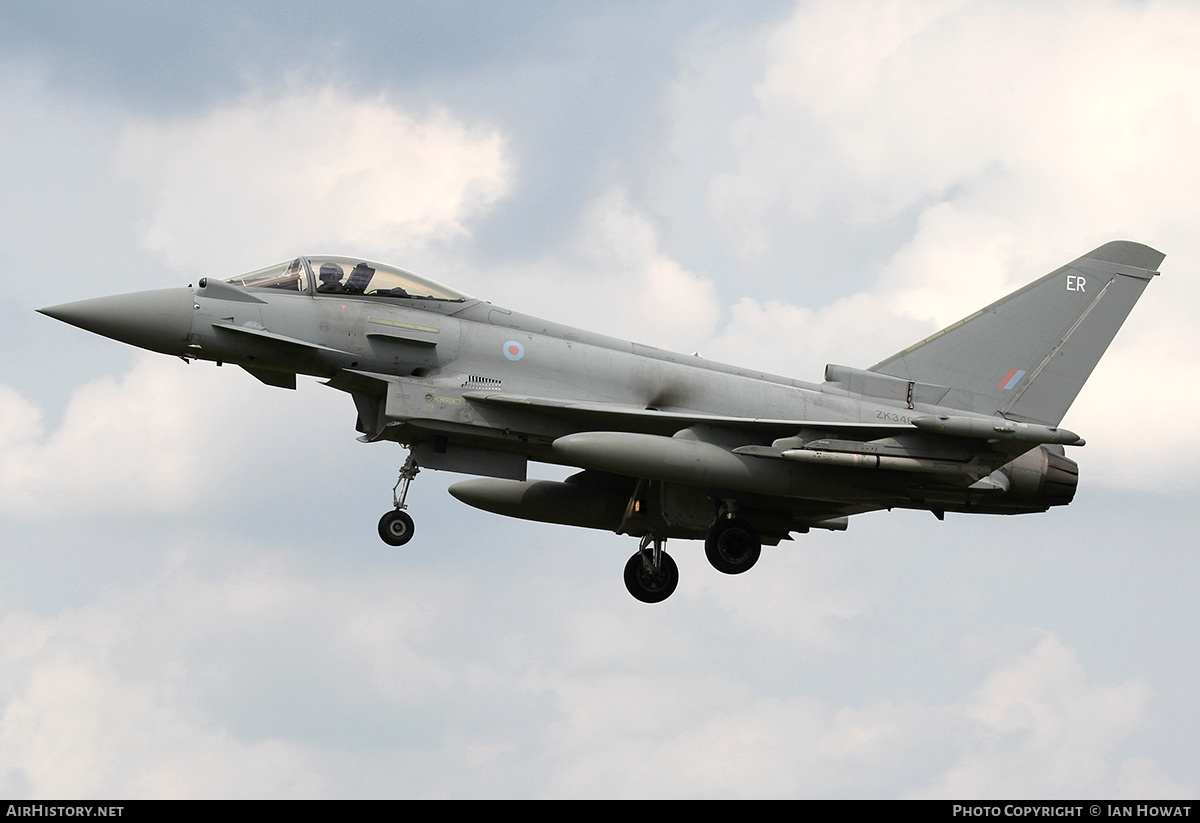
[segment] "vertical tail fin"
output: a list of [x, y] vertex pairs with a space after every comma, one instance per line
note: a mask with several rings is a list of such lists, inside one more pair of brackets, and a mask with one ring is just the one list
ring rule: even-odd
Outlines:
[[1147, 246], [1127, 241], [1112, 241], [874, 366], [869, 371], [952, 388], [940, 403], [962, 409], [1057, 426], [1166, 255]]

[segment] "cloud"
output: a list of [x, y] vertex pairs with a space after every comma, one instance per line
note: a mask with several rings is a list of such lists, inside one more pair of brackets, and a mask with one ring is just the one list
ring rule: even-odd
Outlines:
[[90, 605], [46, 617], [10, 610], [0, 622], [0, 655], [7, 673], [0, 695], [0, 784], [12, 795], [74, 797], [314, 796], [325, 792], [326, 780], [315, 772], [316, 760], [313, 750], [303, 744], [271, 738], [243, 739], [220, 724], [196, 700], [198, 683], [212, 680], [204, 659], [188, 655], [197, 636], [231, 631], [251, 632], [289, 600], [289, 580], [256, 578], [253, 570], [205, 585], [177, 561], [158, 579], [136, 590], [115, 592]]
[[104, 796], [171, 797], [220, 796], [311, 796], [321, 793], [323, 781], [311, 771], [311, 756], [300, 746], [275, 739], [244, 744], [206, 722], [202, 716], [162, 694], [163, 687], [178, 688], [180, 684], [133, 682], [117, 677], [107, 664], [62, 652], [39, 661], [27, 670], [23, 691], [7, 700], [0, 723], [0, 785], [25, 796], [74, 798]]
[[494, 268], [472, 276], [469, 287], [473, 293], [509, 308], [615, 336], [672, 349], [691, 351], [714, 331], [721, 314], [713, 281], [686, 269], [663, 251], [658, 230], [647, 213], [633, 204], [625, 191], [616, 187], [603, 193], [588, 205], [563, 243], [533, 262]]
[[[994, 666], [961, 702], [938, 704], [882, 699], [858, 706], [817, 699], [794, 690], [776, 697], [749, 690], [733, 671], [697, 684], [682, 676], [652, 683], [611, 676], [552, 684], [564, 707], [554, 737], [570, 767], [556, 774], [554, 795], [610, 794], [616, 785], [620, 796], [784, 797], [890, 795], [925, 797], [1057, 797], [1111, 795], [1118, 787], [1156, 788], [1167, 796], [1188, 796], [1187, 787], [1171, 782], [1151, 759], [1128, 756], [1126, 749], [1133, 734], [1146, 726], [1151, 693], [1146, 683], [1137, 679], [1121, 684], [1090, 685], [1075, 652], [1053, 635], [1042, 633], [1032, 647], [1012, 659], [994, 661]], [[634, 702], [638, 693], [670, 696], [661, 709], [635, 723], [627, 716], [609, 716], [604, 710]], [[657, 763], [659, 778], [653, 785], [640, 784], [635, 776]]]
[[108, 511], [154, 511], [183, 505], [190, 489], [197, 488], [197, 468], [201, 447], [192, 439], [206, 410], [180, 381], [181, 374], [163, 358], [144, 358], [134, 370], [120, 380], [102, 377], [80, 388], [74, 395], [58, 430], [45, 434], [41, 410], [8, 386], [0, 386], [0, 419], [7, 423], [0, 447], [0, 504], [6, 516], [18, 519], [50, 516], [70, 501], [72, 510], [80, 513]]
[[[1053, 635], [1046, 634], [1031, 649], [992, 672], [961, 708], [956, 709], [972, 728], [967, 754], [926, 789], [915, 792], [913, 796], [995, 798], [1020, 796], [1053, 798], [1112, 795], [1116, 784], [1139, 791], [1151, 785], [1160, 791], [1170, 782], [1151, 764], [1115, 755], [1119, 745], [1147, 723], [1147, 711], [1152, 695], [1149, 685], [1139, 678], [1119, 685], [1088, 685], [1085, 670], [1073, 651]], [[1135, 788], [1133, 774], [1141, 772], [1145, 782]]]
[[401, 250], [463, 237], [470, 219], [486, 211], [509, 190], [512, 172], [503, 137], [493, 128], [466, 125], [442, 108], [418, 116], [396, 107], [383, 96], [361, 97], [332, 86], [309, 88], [296, 85], [277, 92], [256, 91], [194, 116], [174, 120], [148, 119], [126, 126], [116, 160], [119, 171], [142, 187], [150, 208], [140, 230], [142, 243], [180, 269], [199, 274], [235, 273], [307, 251]]
[[28, 305], [35, 295], [94, 280], [110, 261], [128, 261], [132, 235], [128, 218], [137, 198], [131, 188], [114, 180], [111, 171], [112, 155], [125, 115], [95, 100], [81, 101], [47, 80], [39, 65], [9, 58], [0, 60], [0, 176], [0, 185], [7, 194], [0, 203], [0, 244], [6, 269], [2, 286], [13, 290], [6, 304]]
[[[710, 221], [747, 270], [784, 260], [795, 250], [796, 290], [802, 292], [810, 246], [855, 242], [836, 235], [828, 241], [806, 236], [839, 216], [845, 237], [890, 235], [894, 246], [863, 285], [840, 291], [819, 309], [794, 300], [742, 295], [705, 353], [816, 381], [824, 361], [866, 367], [1110, 239], [1139, 239], [1167, 252], [1163, 278], [1153, 283], [1065, 422], [1091, 442], [1085, 456], [1105, 483], [1121, 488], [1191, 488], [1196, 451], [1165, 439], [1129, 439], [1126, 426], [1150, 403], [1167, 419], [1185, 419], [1200, 397], [1200, 367], [1190, 355], [1200, 344], [1200, 325], [1187, 307], [1200, 303], [1200, 282], [1186, 276], [1186, 261], [1200, 254], [1193, 227], [1200, 219], [1200, 206], [1190, 194], [1200, 183], [1200, 161], [1188, 147], [1200, 142], [1200, 58], [1189, 45], [1200, 33], [1200, 10], [1182, 3], [1023, 4], [1007, 7], [950, 0], [916, 5], [896, 2], [804, 3], [765, 36], [769, 56], [753, 91], [753, 109], [739, 113], [732, 127], [732, 166], [709, 170]], [[688, 78], [712, 84], [711, 72], [693, 71]], [[684, 79], [675, 96], [697, 98]]]
[[[265, 387], [237, 368], [217, 368], [207, 363], [184, 365], [176, 359], [148, 353], [137, 358], [130, 372], [118, 378], [102, 376], [80, 386], [71, 396], [60, 422], [48, 431], [43, 410], [10, 386], [0, 383], [0, 514], [14, 521], [154, 513], [182, 513], [197, 507], [223, 505], [235, 509], [257, 506], [267, 488], [289, 488], [289, 463], [300, 461], [311, 476], [318, 476], [343, 446], [352, 443], [353, 408], [348, 397], [304, 378], [294, 393]], [[345, 424], [344, 438], [308, 424], [331, 419]]]
[[[900, 255], [948, 264], [922, 273], [955, 277], [952, 294], [977, 299], [991, 293], [992, 279], [977, 281], [975, 258], [988, 259], [1018, 279], [1043, 271], [1114, 237], [1134, 237], [1184, 255], [1196, 246], [1188, 227], [1199, 209], [1178, 181], [1200, 179], [1200, 162], [1190, 150], [1200, 129], [1200, 59], [1188, 44], [1200, 29], [1200, 12], [1185, 4], [1021, 4], [1011, 7], [953, 1], [938, 3], [805, 3], [769, 36], [771, 58], [754, 90], [756, 109], [737, 122], [736, 169], [711, 176], [714, 222], [729, 229], [734, 245], [761, 245], [748, 234], [765, 232], [765, 245], [788, 245], [788, 235], [820, 208], [849, 210], [848, 219], [868, 227], [910, 210], [916, 221]], [[931, 316], [926, 300], [896, 308], [923, 318]], [[897, 271], [895, 258], [880, 283], [923, 272]]]
[[[698, 594], [716, 607], [728, 625], [758, 638], [764, 645], [784, 655], [845, 651], [851, 643], [846, 630], [852, 621], [865, 619], [874, 611], [876, 594], [859, 582], [847, 584], [845, 561], [833, 550], [784, 542], [778, 547], [764, 549], [761, 574], [747, 575], [733, 581], [707, 567]], [[798, 536], [802, 542], [810, 536]]]
[[769, 37], [771, 60], [754, 91], [759, 111], [740, 122], [740, 168], [715, 182], [743, 193], [734, 202], [745, 223], [781, 204], [792, 217], [805, 217], [824, 202], [852, 203], [860, 222], [873, 222], [915, 205], [923, 209], [947, 198], [997, 212], [1032, 229], [1051, 213], [1058, 218], [1022, 239], [1044, 241], [1064, 232], [1104, 231], [1094, 218], [1106, 214], [1105, 223], [1147, 215], [1158, 221], [1171, 212], [1168, 204], [1129, 196], [1132, 192], [1167, 193], [1170, 174], [1195, 174], [1197, 162], [1179, 150], [1195, 128], [1196, 58], [1186, 33], [1200, 25], [1195, 10], [1183, 4], [1024, 4], [1006, 8], [957, 0], [914, 5], [888, 0], [856, 4], [805, 3]]

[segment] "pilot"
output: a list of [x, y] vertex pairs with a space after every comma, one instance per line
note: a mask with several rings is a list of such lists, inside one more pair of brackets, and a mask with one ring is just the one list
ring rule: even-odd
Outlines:
[[341, 281], [343, 274], [341, 267], [336, 264], [327, 262], [321, 265], [319, 272], [319, 277], [320, 283], [317, 289], [318, 293], [337, 293], [343, 291]]

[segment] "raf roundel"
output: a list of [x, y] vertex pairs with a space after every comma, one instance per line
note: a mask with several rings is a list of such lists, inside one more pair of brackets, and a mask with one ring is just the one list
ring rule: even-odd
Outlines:
[[525, 351], [522, 344], [518, 342], [509, 340], [505, 342], [502, 347], [502, 351], [505, 357], [512, 361], [519, 361], [524, 355]]

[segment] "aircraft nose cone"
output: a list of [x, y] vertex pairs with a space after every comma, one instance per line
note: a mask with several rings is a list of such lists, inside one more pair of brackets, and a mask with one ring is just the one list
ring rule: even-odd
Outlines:
[[194, 304], [192, 289], [173, 288], [90, 299], [39, 309], [41, 313], [86, 330], [139, 347], [168, 354], [179, 355], [186, 353], [187, 339], [192, 327]]

